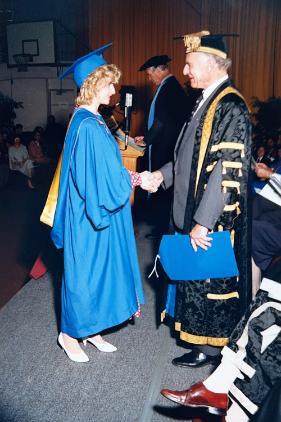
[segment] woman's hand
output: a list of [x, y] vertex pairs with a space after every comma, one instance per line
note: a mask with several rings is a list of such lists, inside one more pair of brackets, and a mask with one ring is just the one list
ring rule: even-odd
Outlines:
[[146, 143], [144, 141], [144, 136], [138, 136], [134, 138], [134, 141], [136, 145], [144, 147], [145, 145], [146, 147]]

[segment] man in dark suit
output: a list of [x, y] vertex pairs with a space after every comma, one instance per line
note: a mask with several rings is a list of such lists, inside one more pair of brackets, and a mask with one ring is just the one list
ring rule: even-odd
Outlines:
[[[153, 171], [157, 169], [173, 159], [174, 148], [180, 131], [182, 126], [194, 106], [188, 99], [182, 87], [174, 76], [170, 73], [168, 63], [172, 60], [166, 55], [150, 57], [139, 69], [139, 71], [145, 71], [149, 79], [157, 88], [151, 103], [147, 125], [147, 130], [144, 136], [139, 136], [135, 138], [135, 142], [140, 145], [147, 146], [147, 153], [149, 164], [149, 170]], [[169, 220], [172, 195], [172, 189], [164, 191], [161, 187], [158, 192], [150, 198], [151, 207], [149, 209], [150, 218], [155, 227], [153, 235], [148, 237], [160, 236], [163, 232], [167, 231]]]

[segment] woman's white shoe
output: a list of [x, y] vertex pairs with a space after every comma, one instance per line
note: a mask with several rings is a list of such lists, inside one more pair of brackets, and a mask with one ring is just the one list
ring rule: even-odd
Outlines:
[[85, 352], [82, 349], [81, 352], [77, 353], [70, 352], [70, 351], [66, 349], [64, 342], [62, 333], [60, 333], [58, 337], [58, 343], [60, 346], [65, 352], [69, 358], [71, 360], [75, 362], [81, 363], [85, 363], [89, 361], [89, 359]]
[[84, 339], [83, 342], [84, 346], [86, 346], [87, 342], [91, 343], [93, 345], [99, 350], [103, 352], [111, 353], [116, 351], [117, 349], [115, 346], [105, 341], [101, 342], [96, 341], [92, 338], [86, 338], [88, 339]]

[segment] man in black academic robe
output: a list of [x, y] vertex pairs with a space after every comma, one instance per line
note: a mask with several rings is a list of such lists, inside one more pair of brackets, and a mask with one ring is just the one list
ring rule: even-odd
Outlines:
[[[188, 98], [183, 88], [174, 76], [169, 71], [168, 63], [171, 59], [166, 55], [150, 57], [139, 69], [139, 71], [145, 71], [149, 80], [156, 88], [150, 108], [147, 125], [147, 129], [144, 136], [139, 136], [134, 139], [137, 144], [146, 146], [146, 155], [149, 162], [149, 170], [154, 171], [168, 162], [172, 160], [175, 146], [179, 133], [184, 123], [191, 111], [194, 103], [194, 99]], [[168, 229], [172, 196], [172, 189], [164, 190], [160, 187], [158, 192], [149, 198], [149, 220], [154, 224], [154, 235], [159, 236]]]
[[239, 280], [234, 277], [176, 282], [175, 313], [175, 328], [180, 334], [181, 339], [195, 346], [191, 352], [173, 360], [174, 365], [196, 367], [214, 361], [218, 355], [221, 347], [227, 344], [231, 333], [247, 306], [251, 298], [249, 282], [250, 278], [250, 264], [249, 219], [247, 203], [248, 178], [251, 154], [251, 127], [247, 106], [241, 94], [233, 87], [228, 75], [227, 70], [231, 63], [226, 54], [224, 43], [221, 36], [212, 36], [207, 33], [200, 33], [185, 36], [186, 62], [183, 73], [188, 76], [192, 87], [203, 89], [203, 96], [189, 123], [185, 124], [179, 136], [175, 149], [174, 161], [167, 164], [154, 174], [166, 189], [173, 187], [174, 196], [172, 210], [173, 225], [176, 232], [190, 235], [193, 248], [208, 248], [210, 244], [208, 233], [212, 231], [228, 230], [232, 238], [239, 271]]

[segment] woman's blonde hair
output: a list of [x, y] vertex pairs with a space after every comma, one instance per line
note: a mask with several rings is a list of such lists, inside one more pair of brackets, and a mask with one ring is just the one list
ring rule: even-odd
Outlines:
[[80, 91], [76, 100], [76, 106], [87, 105], [91, 105], [93, 98], [101, 88], [110, 83], [117, 84], [121, 76], [121, 72], [116, 65], [112, 64], [107, 65], [103, 65], [99, 67], [90, 74], [83, 83], [80, 89]]

